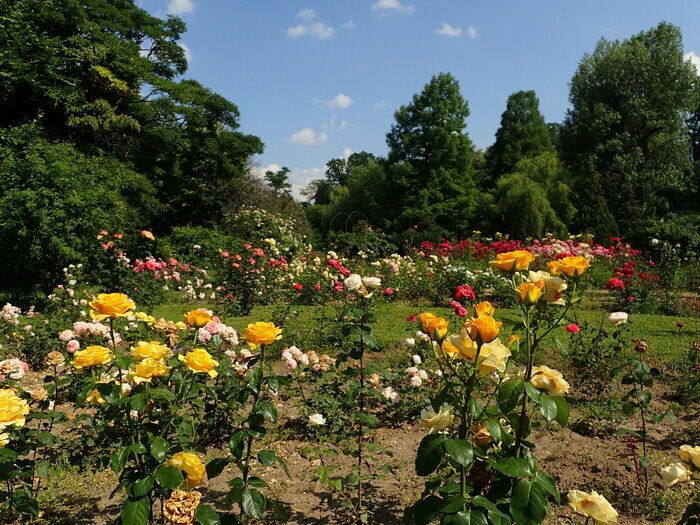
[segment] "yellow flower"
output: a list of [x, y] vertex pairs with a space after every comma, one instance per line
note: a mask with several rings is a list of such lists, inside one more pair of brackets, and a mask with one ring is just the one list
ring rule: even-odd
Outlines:
[[[511, 351], [497, 338], [490, 342], [483, 344], [479, 353], [479, 372], [483, 375], [487, 375], [495, 371], [504, 372], [506, 368], [507, 358], [511, 356]], [[442, 347], [443, 352], [451, 357], [456, 357], [474, 363], [476, 358], [477, 344], [470, 338], [466, 329], [463, 329], [459, 335], [454, 335], [449, 337], [443, 342]]]
[[700, 446], [681, 445], [679, 452], [679, 456], [681, 460], [686, 463], [694, 465], [696, 468], [700, 469]]
[[191, 491], [175, 490], [171, 495], [169, 499], [164, 502], [163, 509], [163, 514], [165, 525], [194, 525], [196, 521], [196, 511], [201, 499], [202, 494], [197, 491]]
[[428, 311], [423, 313], [419, 314], [418, 318], [421, 325], [421, 330], [431, 338], [431, 339], [439, 341], [444, 339], [448, 329], [449, 323], [446, 319], [436, 316]]
[[151, 231], [147, 230], [141, 230], [140, 233], [141, 237], [145, 238], [152, 241], [155, 241], [155, 237], [153, 233]]
[[179, 321], [175, 323], [175, 327], [179, 330], [186, 330], [187, 326], [183, 321]]
[[545, 390], [552, 396], [562, 396], [569, 391], [570, 385], [564, 379], [561, 373], [544, 365], [540, 366], [534, 366], [532, 369], [532, 377], [530, 382], [536, 389]]
[[525, 250], [518, 250], [514, 251], [497, 254], [496, 259], [489, 262], [490, 265], [502, 271], [519, 271], [528, 269], [530, 263], [534, 260], [534, 256], [529, 252]]
[[8, 388], [0, 389], [0, 429], [13, 425], [19, 427], [25, 426], [25, 417], [30, 411], [27, 401], [19, 397], [13, 389]]
[[568, 286], [565, 280], [559, 277], [551, 276], [548, 272], [540, 271], [536, 272], [530, 271], [527, 279], [531, 282], [535, 282], [540, 280], [544, 280], [544, 288], [543, 299], [550, 303], [564, 306], [565, 302], [562, 296], [562, 292], [567, 289]]
[[200, 308], [187, 312], [184, 316], [184, 322], [188, 325], [192, 327], [199, 328], [204, 326], [212, 320], [213, 316], [212, 312], [204, 308]]
[[203, 484], [206, 473], [205, 467], [196, 453], [190, 452], [177, 452], [171, 459], [163, 464], [167, 466], [174, 466], [184, 473], [186, 478], [184, 488], [191, 488]]
[[452, 407], [444, 403], [437, 414], [432, 407], [422, 410], [420, 418], [419, 425], [423, 429], [428, 430], [429, 434], [443, 430], [451, 426], [454, 421], [454, 416]]
[[157, 320], [152, 316], [144, 312], [136, 312], [135, 314], [135, 318], [140, 321], [144, 322], [150, 325], [154, 324]]
[[137, 363], [134, 369], [130, 374], [135, 384], [138, 384], [144, 382], [150, 382], [152, 378], [166, 376], [170, 370], [163, 359], [157, 359], [150, 357], [148, 357]]
[[482, 343], [488, 343], [494, 340], [498, 335], [500, 327], [502, 323], [495, 320], [493, 317], [485, 315], [479, 315], [475, 318], [471, 318], [467, 323], [469, 335], [472, 340]]
[[115, 357], [111, 350], [105, 347], [93, 345], [94, 346], [89, 346], [83, 350], [75, 351], [74, 358], [71, 363], [79, 373], [84, 368], [106, 364], [112, 361]]
[[99, 294], [94, 300], [89, 303], [91, 309], [90, 314], [93, 320], [101, 321], [107, 318], [114, 318], [126, 316], [129, 310], [135, 308], [135, 304], [133, 300], [129, 299], [127, 295], [119, 293], [112, 293], [108, 294]]
[[278, 328], [271, 322], [258, 321], [254, 323], [249, 324], [244, 331], [243, 336], [248, 342], [256, 346], [273, 344], [276, 341], [282, 339], [282, 330]]
[[573, 490], [568, 493], [568, 501], [570, 506], [575, 512], [588, 518], [592, 518], [598, 525], [607, 525], [617, 522], [618, 514], [609, 502], [602, 496], [593, 490], [590, 494], [582, 491]]
[[518, 297], [521, 302], [527, 305], [531, 305], [537, 303], [543, 294], [545, 286], [545, 280], [540, 280], [535, 282], [524, 282], [517, 287]]
[[8, 433], [4, 432], [0, 432], [0, 448], [2, 448], [6, 446], [10, 441], [10, 437]]
[[85, 400], [87, 402], [91, 404], [98, 405], [106, 403], [106, 402], [97, 389], [93, 389], [88, 395]]
[[569, 277], [573, 277], [582, 275], [587, 270], [590, 265], [590, 261], [584, 257], [580, 256], [569, 256], [561, 259], [549, 262], [548, 267], [553, 275], [554, 274], [562, 273]]
[[495, 309], [492, 304], [488, 301], [480, 301], [475, 307], [475, 311], [477, 316], [483, 315], [488, 316], [493, 316], [495, 313]]
[[140, 361], [148, 358], [152, 358], [157, 360], [164, 359], [171, 356], [172, 354], [171, 350], [167, 347], [156, 341], [147, 342], [143, 341], [139, 341], [135, 346], [132, 346], [131, 351], [132, 358], [136, 361]]
[[46, 365], [54, 367], [62, 366], [65, 362], [65, 358], [61, 352], [56, 351], [52, 351], [47, 354], [45, 361]]
[[215, 378], [218, 374], [216, 369], [219, 365], [218, 361], [214, 360], [210, 354], [204, 348], [195, 348], [187, 353], [178, 355], [178, 359], [182, 362], [185, 363], [190, 370], [197, 373], [207, 373], [211, 378]]
[[664, 484], [667, 487], [671, 487], [679, 483], [690, 481], [692, 473], [683, 463], [677, 462], [676, 463], [670, 464], [661, 469], [661, 473]]

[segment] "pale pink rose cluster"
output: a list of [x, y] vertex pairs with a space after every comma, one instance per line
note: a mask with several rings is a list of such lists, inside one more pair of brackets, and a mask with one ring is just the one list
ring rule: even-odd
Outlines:
[[6, 303], [0, 312], [0, 317], [5, 321], [13, 325], [17, 326], [19, 323], [19, 318], [21, 314], [21, 309], [8, 303]]
[[325, 354], [319, 356], [316, 352], [312, 351], [305, 353], [300, 350], [295, 345], [284, 350], [281, 356], [287, 368], [294, 371], [298, 366], [309, 367], [315, 372], [324, 372], [329, 370], [335, 363], [335, 359]]
[[205, 344], [209, 342], [214, 335], [219, 335], [224, 342], [232, 346], [237, 346], [239, 342], [238, 336], [235, 329], [221, 322], [218, 317], [214, 317], [212, 321], [208, 322], [205, 326], [199, 329], [198, 334], [198, 341]]
[[110, 330], [108, 326], [98, 322], [88, 322], [81, 321], [74, 323], [72, 328], [73, 338], [87, 337], [88, 336], [105, 337], [109, 336]]
[[29, 370], [29, 364], [17, 358], [11, 358], [1, 361], [0, 362], [0, 375], [16, 380], [22, 379]]
[[406, 373], [410, 375], [410, 383], [412, 387], [417, 388], [421, 387], [424, 381], [428, 380], [428, 375], [426, 370], [417, 368], [416, 366], [412, 366], [406, 369]]
[[381, 392], [383, 397], [387, 400], [395, 404], [400, 401], [400, 395], [395, 391], [393, 387], [387, 385]]

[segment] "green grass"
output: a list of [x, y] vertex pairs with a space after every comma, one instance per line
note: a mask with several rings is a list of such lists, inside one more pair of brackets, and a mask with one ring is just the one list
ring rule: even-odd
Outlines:
[[[631, 338], [636, 339], [647, 339], [650, 348], [649, 359], [657, 364], [674, 364], [680, 362], [687, 353], [693, 341], [700, 340], [700, 318], [640, 314], [630, 314]], [[451, 308], [429, 308], [395, 304], [382, 304], [377, 306], [374, 330], [381, 345], [388, 348], [395, 347], [407, 337], [415, 335], [416, 325], [407, 322], [406, 318], [410, 315], [425, 310], [453, 319]], [[332, 306], [293, 306], [290, 311], [289, 321], [290, 327], [296, 333], [313, 331], [316, 318], [324, 308], [326, 315], [332, 316], [336, 309]], [[255, 308], [249, 316], [223, 317], [223, 321], [240, 331], [250, 322], [274, 319], [281, 306], [264, 306]], [[153, 313], [156, 317], [177, 320], [193, 306], [179, 303], [167, 303], [155, 308]], [[608, 312], [601, 310], [584, 310], [577, 313], [579, 321], [588, 321], [596, 324], [607, 317]], [[496, 317], [508, 323], [514, 323], [518, 318], [518, 311], [514, 309], [497, 310]], [[562, 327], [552, 332], [552, 337], [557, 337], [562, 341], [567, 341], [568, 335]], [[675, 324], [681, 320], [686, 326], [680, 331]], [[554, 345], [549, 337], [549, 347]]]

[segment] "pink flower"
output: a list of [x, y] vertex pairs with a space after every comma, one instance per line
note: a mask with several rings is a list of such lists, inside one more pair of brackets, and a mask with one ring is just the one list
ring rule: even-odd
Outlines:
[[456, 315], [463, 318], [467, 316], [468, 312], [467, 311], [462, 304], [457, 301], [454, 300], [450, 302], [450, 304], [453, 308]]
[[300, 283], [295, 283], [294, 282], [293, 287], [296, 292], [301, 292], [303, 289], [304, 288], [302, 284]]
[[321, 288], [321, 285], [318, 283], [317, 283], [313, 285], [313, 289], [317, 292], [319, 292]]
[[394, 293], [394, 289], [390, 287], [386, 288], [383, 292], [385, 296], [392, 296]]
[[209, 342], [212, 338], [212, 334], [204, 328], [200, 328], [198, 334], [198, 338], [197, 336], [198, 341], [205, 344]]
[[476, 300], [475, 294], [471, 286], [467, 285], [460, 285], [455, 288], [454, 300], [459, 301], [467, 300], [472, 302]]
[[264, 255], [264, 251], [260, 248], [255, 248], [253, 251], [254, 255], [258, 257], [263, 257]]
[[411, 379], [411, 386], [415, 388], [419, 388], [422, 384], [422, 380], [418, 375], [414, 375]]
[[338, 292], [342, 292], [344, 288], [342, 281], [338, 281], [334, 284], [333, 289], [334, 291]]
[[68, 353], [73, 354], [80, 348], [80, 344], [77, 340], [73, 339], [73, 340], [68, 341], [66, 347]]
[[414, 323], [416, 320], [416, 314], [412, 314], [408, 316], [407, 315], [406, 321], [410, 323]]
[[580, 332], [580, 326], [574, 323], [570, 323], [566, 327], [567, 332], [574, 334], [576, 334]]
[[67, 342], [72, 339], [73, 339], [74, 335], [72, 330], [67, 329], [61, 332], [58, 337], [63, 342]]

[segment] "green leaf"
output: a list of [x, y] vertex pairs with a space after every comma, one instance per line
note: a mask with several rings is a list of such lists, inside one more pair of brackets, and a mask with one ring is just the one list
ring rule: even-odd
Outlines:
[[245, 490], [242, 496], [242, 508], [245, 514], [256, 519], [263, 519], [266, 508], [266, 499], [260, 492], [255, 489]]
[[49, 432], [41, 431], [36, 434], [36, 440], [45, 445], [50, 446], [57, 442], [57, 438]]
[[530, 463], [525, 458], [505, 457], [497, 462], [495, 466], [496, 469], [503, 474], [509, 477], [516, 478], [520, 478], [527, 477], [533, 474]]
[[221, 523], [221, 519], [218, 513], [214, 509], [211, 505], [205, 504], [201, 504], [197, 507], [195, 515], [196, 522], [202, 525], [218, 525]]
[[568, 357], [569, 353], [567, 349], [563, 343], [557, 338], [555, 336], [554, 341], [555, 345], [557, 349], [562, 357]]
[[169, 465], [160, 467], [156, 472], [155, 477], [156, 482], [162, 487], [168, 490], [175, 490], [183, 484], [185, 480], [181, 472], [177, 467]]
[[451, 514], [444, 517], [442, 521], [442, 525], [489, 525], [485, 517], [481, 512], [473, 510], [469, 510], [467, 511], [461, 511], [455, 514]]
[[555, 400], [550, 396], [546, 394], [541, 394], [539, 406], [539, 409], [545, 419], [549, 422], [553, 421], [557, 415], [557, 404]]
[[208, 462], [206, 466], [207, 477], [210, 479], [214, 478], [221, 474], [226, 467], [229, 463], [229, 458], [222, 457], [220, 458], [215, 458]]
[[155, 437], [150, 444], [150, 451], [152, 456], [160, 463], [164, 460], [167, 454], [169, 447], [169, 443], [164, 439], [160, 437]]
[[421, 441], [418, 448], [415, 461], [416, 473], [420, 476], [427, 476], [436, 470], [442, 459], [442, 445], [446, 439], [443, 434], [427, 434]]
[[272, 403], [268, 402], [260, 402], [257, 407], [256, 413], [260, 414], [271, 422], [276, 424], [277, 418], [277, 409]]
[[535, 478], [534, 481], [539, 485], [547, 492], [552, 495], [556, 503], [560, 505], [561, 496], [559, 491], [554, 480], [542, 471], [538, 469], [535, 474]]
[[569, 420], [570, 411], [569, 410], [568, 404], [564, 397], [558, 396], [552, 397], [552, 398], [556, 404], [557, 410], [556, 421], [563, 427], [567, 425]]
[[465, 440], [447, 439], [445, 442], [445, 448], [447, 452], [454, 461], [463, 466], [467, 467], [471, 465], [473, 461], [473, 447]]
[[513, 410], [519, 401], [523, 388], [523, 382], [518, 380], [509, 380], [500, 385], [498, 395], [498, 404], [500, 409], [503, 414], [507, 414]]
[[406, 516], [404, 521], [408, 523], [411, 517], [416, 525], [427, 525], [436, 519], [443, 504], [443, 500], [435, 495], [430, 495], [425, 498], [418, 501], [411, 507], [407, 511]]
[[546, 496], [541, 486], [525, 479], [520, 479], [515, 482], [510, 503], [510, 509], [511, 515], [518, 525], [538, 525], [544, 520], [547, 510]]
[[130, 499], [126, 501], [122, 509], [121, 516], [121, 525], [148, 525], [150, 516], [150, 502], [148, 498], [143, 497], [138, 499]]
[[13, 493], [11, 497], [12, 507], [20, 513], [26, 515], [37, 516], [39, 511], [38, 502], [32, 498], [28, 491], [18, 490]]
[[149, 397], [148, 393], [144, 392], [141, 392], [130, 397], [130, 405], [132, 409], [142, 413], [146, 408]]
[[242, 430], [238, 430], [232, 434], [229, 441], [229, 449], [232, 455], [237, 459], [241, 459], [243, 453], [244, 447], [245, 434]]
[[153, 476], [147, 476], [137, 480], [131, 484], [128, 488], [128, 492], [131, 497], [136, 498], [140, 498], [147, 495], [151, 490], [153, 486]]
[[274, 451], [263, 450], [259, 452], [257, 456], [260, 463], [265, 466], [270, 466], [275, 463], [276, 459], [276, 455]]
[[123, 470], [125, 465], [128, 460], [131, 451], [129, 447], [123, 447], [118, 449], [111, 455], [110, 460], [110, 467], [112, 471], [118, 474]]
[[534, 402], [539, 404], [541, 396], [542, 396], [541, 392], [537, 389], [529, 382], [525, 382], [524, 385], [525, 390], [529, 398]]

